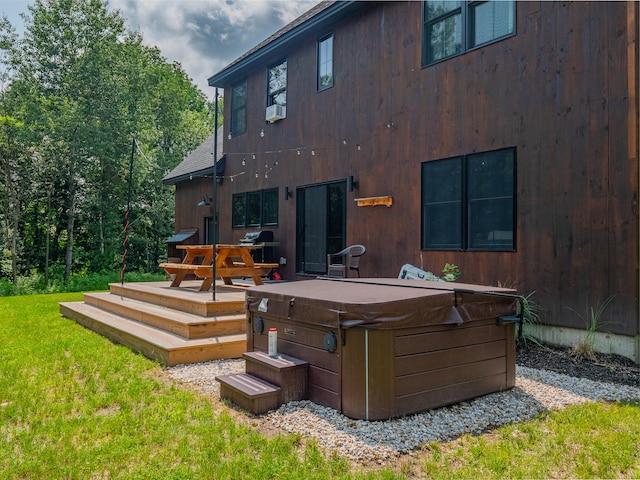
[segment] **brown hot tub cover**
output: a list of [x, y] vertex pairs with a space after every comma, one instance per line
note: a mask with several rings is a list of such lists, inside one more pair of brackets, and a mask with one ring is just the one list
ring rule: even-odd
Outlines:
[[339, 279], [319, 278], [314, 280], [256, 286], [248, 289], [246, 298], [248, 309], [319, 326], [346, 329], [357, 326], [372, 329], [394, 329], [430, 325], [450, 325], [514, 314], [516, 307], [516, 299], [514, 290], [465, 284], [397, 279]]

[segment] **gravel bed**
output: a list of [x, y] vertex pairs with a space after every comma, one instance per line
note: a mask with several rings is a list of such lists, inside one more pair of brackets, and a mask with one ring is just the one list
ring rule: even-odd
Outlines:
[[[263, 427], [294, 433], [313, 438], [326, 451], [338, 453], [344, 457], [362, 462], [382, 463], [403, 454], [410, 454], [422, 445], [431, 441], [450, 441], [466, 433], [478, 434], [505, 424], [527, 420], [542, 412], [588, 401], [618, 401], [640, 399], [640, 387], [602, 382], [517, 365], [516, 385], [513, 389], [488, 395], [450, 406], [392, 420], [376, 421], [353, 420], [332, 409], [307, 401], [291, 402], [258, 418]], [[219, 385], [214, 379], [216, 375], [244, 372], [244, 360], [221, 360], [209, 362], [168, 368], [167, 372], [173, 379], [192, 385], [209, 395], [219, 396]]]

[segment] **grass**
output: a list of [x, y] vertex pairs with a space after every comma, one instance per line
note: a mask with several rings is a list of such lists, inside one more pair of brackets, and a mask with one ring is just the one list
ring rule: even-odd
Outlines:
[[314, 443], [289, 433], [266, 438], [255, 428], [235, 418], [235, 413], [216, 401], [168, 382], [157, 364], [60, 316], [57, 302], [81, 300], [80, 293], [0, 297], [0, 479], [20, 478], [237, 479], [421, 478], [590, 477], [640, 478], [640, 404], [588, 404], [545, 415], [529, 422], [506, 426], [480, 437], [466, 436], [452, 443], [427, 445], [424, 450], [391, 466], [365, 468], [336, 457], [324, 455]]
[[[28, 295], [95, 291], [108, 289], [109, 283], [118, 283], [122, 280], [119, 271], [106, 271], [95, 273], [86, 273], [72, 274], [67, 281], [63, 281], [61, 272], [54, 274], [47, 285], [42, 273], [33, 271], [28, 275], [18, 277], [15, 283], [11, 282], [8, 278], [0, 277], [0, 297]], [[132, 271], [125, 273], [125, 282], [158, 281], [166, 280], [165, 273], [148, 273]]]
[[640, 478], [640, 403], [608, 404], [588, 403], [550, 414], [526, 423], [504, 426], [492, 434], [478, 437], [466, 436], [445, 446], [433, 443], [427, 447], [428, 452], [423, 464], [423, 471], [438, 478]]

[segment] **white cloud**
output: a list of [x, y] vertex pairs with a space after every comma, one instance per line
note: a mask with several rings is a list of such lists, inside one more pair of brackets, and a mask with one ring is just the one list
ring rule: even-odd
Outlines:
[[126, 19], [128, 28], [138, 31], [142, 34], [145, 44], [158, 47], [167, 61], [177, 61], [205, 94], [210, 95], [214, 92], [207, 84], [207, 78], [216, 73], [229, 63], [316, 4], [315, 0], [293, 1], [289, 0], [109, 0], [110, 7], [121, 11], [122, 16]]

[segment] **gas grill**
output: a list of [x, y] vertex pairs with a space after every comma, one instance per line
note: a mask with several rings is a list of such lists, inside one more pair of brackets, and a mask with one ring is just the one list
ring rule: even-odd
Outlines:
[[273, 231], [263, 230], [257, 231], [247, 232], [244, 237], [239, 240], [239, 244], [244, 245], [254, 245], [263, 243], [268, 242], [273, 242], [274, 236]]
[[274, 242], [274, 236], [273, 231], [264, 230], [247, 232], [244, 237], [239, 240], [239, 245], [259, 245], [263, 247], [259, 250], [251, 251], [255, 262], [270, 263], [277, 263], [277, 259], [275, 257], [274, 247], [278, 246], [280, 242]]

